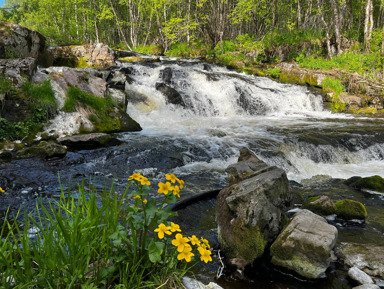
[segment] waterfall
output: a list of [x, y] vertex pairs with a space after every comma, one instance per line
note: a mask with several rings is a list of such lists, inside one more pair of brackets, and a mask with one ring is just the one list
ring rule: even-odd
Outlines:
[[121, 68], [133, 79], [124, 87], [129, 96], [128, 113], [143, 126], [142, 136], [167, 138], [170, 143], [183, 143], [185, 154], [190, 156], [193, 150], [192, 157], [174, 171], [187, 174], [193, 171], [223, 171], [228, 164], [235, 162], [239, 149], [243, 146], [247, 146], [254, 150], [266, 163], [284, 168], [291, 179], [298, 180], [320, 174], [329, 174], [335, 177], [346, 178], [356, 175], [366, 176], [376, 174], [384, 176], [384, 137], [378, 137], [376, 132], [383, 123], [382, 119], [371, 122], [366, 118], [343, 114], [334, 114], [324, 109], [321, 96], [303, 86], [280, 83], [264, 77], [257, 77], [231, 71], [223, 67], [205, 64], [196, 61], [182, 62], [168, 61], [166, 59], [161, 62], [147, 63], [120, 63]]

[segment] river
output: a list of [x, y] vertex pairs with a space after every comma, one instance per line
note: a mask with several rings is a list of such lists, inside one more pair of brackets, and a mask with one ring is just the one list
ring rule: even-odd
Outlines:
[[[281, 83], [262, 77], [256, 77], [232, 71], [225, 68], [196, 61], [182, 61], [165, 58], [160, 62], [140, 62], [132, 63], [120, 62], [117, 69], [123, 69], [129, 75], [130, 83], [125, 88], [131, 97], [126, 111], [144, 128], [140, 133], [121, 133], [116, 136], [124, 142], [118, 146], [86, 151], [69, 152], [64, 158], [47, 161], [39, 160], [18, 160], [0, 164], [0, 179], [15, 199], [10, 201], [12, 209], [33, 207], [36, 196], [54, 197], [59, 193], [58, 174], [63, 185], [74, 187], [83, 177], [92, 179], [93, 183], [100, 188], [113, 182], [119, 191], [125, 187], [129, 175], [137, 171], [150, 178], [153, 183], [164, 180], [164, 173], [173, 173], [186, 182], [182, 198], [226, 186], [225, 168], [236, 161], [241, 147], [249, 147], [267, 164], [277, 166], [285, 170], [294, 190], [301, 190], [305, 195], [324, 194], [353, 198], [366, 204], [368, 211], [367, 225], [357, 231], [363, 235], [362, 242], [383, 237], [384, 218], [380, 217], [384, 202], [382, 195], [346, 191], [339, 180], [355, 176], [384, 175], [384, 118], [380, 117], [333, 113], [324, 107], [321, 95], [307, 87]], [[350, 288], [336, 268], [330, 273], [331, 277], [313, 285], [284, 278], [263, 267], [256, 276], [252, 282], [220, 282], [226, 289], [245, 288]], [[201, 204], [183, 211], [191, 217], [183, 219], [186, 226], [193, 230], [192, 225], [200, 226], [197, 230], [209, 233], [214, 241], [214, 204]], [[356, 234], [355, 228], [346, 228], [341, 225], [341, 240], [352, 240]], [[158, 90], [160, 86], [165, 87], [175, 95], [179, 104], [173, 104]], [[207, 272], [202, 278], [208, 279], [214, 276], [212, 270], [202, 269]]]

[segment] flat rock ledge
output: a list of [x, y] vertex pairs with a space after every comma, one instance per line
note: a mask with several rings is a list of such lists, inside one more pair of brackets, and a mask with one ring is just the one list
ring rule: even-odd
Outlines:
[[102, 133], [90, 133], [92, 134], [78, 135], [58, 138], [57, 141], [61, 144], [66, 146], [71, 149], [92, 149], [109, 145], [115, 145], [121, 142], [116, 139], [116, 138], [108, 134]]
[[307, 210], [302, 210], [294, 215], [287, 227], [282, 231], [271, 247], [272, 264], [294, 271], [304, 277], [312, 279], [321, 278], [324, 274], [330, 264], [330, 253], [336, 243], [338, 232], [335, 226], [329, 225], [324, 218]]

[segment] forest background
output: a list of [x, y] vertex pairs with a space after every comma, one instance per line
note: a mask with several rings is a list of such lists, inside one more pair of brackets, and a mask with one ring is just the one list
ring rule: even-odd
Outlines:
[[384, 75], [384, 0], [379, 0], [5, 0], [7, 9], [0, 9], [0, 20], [14, 22], [38, 31], [46, 36], [50, 45], [69, 45], [102, 42], [116, 49], [127, 49], [146, 53], [173, 56], [213, 58], [226, 65], [243, 61], [250, 65], [275, 62], [281, 60], [293, 60], [305, 67], [315, 69], [327, 69], [338, 68], [357, 73], [375, 80], [382, 80]]

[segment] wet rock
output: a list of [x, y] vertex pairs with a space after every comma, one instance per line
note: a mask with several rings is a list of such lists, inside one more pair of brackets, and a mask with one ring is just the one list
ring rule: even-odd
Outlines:
[[356, 281], [360, 284], [374, 284], [374, 283], [371, 277], [367, 274], [358, 268], [357, 267], [353, 267], [348, 270], [348, 276], [352, 279]]
[[25, 97], [25, 96], [15, 92], [11, 92], [6, 94], [4, 98], [0, 103], [0, 117], [7, 119], [10, 123], [22, 122], [28, 120], [32, 116], [34, 111], [29, 101]]
[[139, 123], [138, 123], [128, 115], [125, 111], [115, 108], [108, 114], [112, 119], [116, 119], [118, 122], [119, 126], [116, 127], [110, 130], [104, 131], [107, 132], [130, 132], [141, 131], [142, 129]]
[[381, 177], [377, 175], [369, 177], [361, 178], [363, 177], [352, 177], [345, 181], [345, 185], [346, 184], [351, 187], [360, 190], [371, 190], [380, 192], [384, 192], [384, 179]]
[[207, 285], [205, 285], [201, 282], [195, 279], [194, 279], [187, 277], [183, 277], [182, 282], [186, 289], [223, 289], [222, 287], [215, 283], [211, 282]]
[[302, 210], [295, 215], [288, 225], [280, 234], [271, 247], [272, 264], [292, 270], [305, 277], [314, 279], [322, 277], [330, 264], [330, 255], [331, 251], [335, 245], [338, 233], [336, 227], [328, 224], [324, 218], [307, 210]]
[[16, 157], [19, 158], [28, 158], [37, 157], [49, 159], [49, 158], [60, 157], [58, 158], [64, 157], [67, 151], [66, 147], [63, 146], [55, 143], [45, 142], [47, 141], [43, 141], [38, 144], [38, 145], [22, 149], [16, 152]]
[[106, 45], [102, 43], [93, 43], [95, 44], [90, 44], [78, 46], [69, 46], [53, 47], [48, 50], [52, 54], [52, 59], [50, 65], [57, 66], [63, 66], [76, 67], [81, 61], [85, 61], [87, 65], [92, 66], [103, 68], [107, 68], [115, 65], [115, 55], [113, 50]]
[[170, 84], [171, 82], [172, 76], [173, 74], [172, 69], [171, 67], [167, 67], [160, 72], [160, 77], [163, 81], [166, 84]]
[[166, 102], [184, 107], [186, 106], [184, 101], [182, 97], [178, 91], [171, 87], [163, 83], [156, 83], [156, 89], [162, 93], [166, 98]]
[[315, 199], [311, 198], [307, 201], [304, 207], [309, 210], [316, 214], [319, 214], [325, 216], [332, 215], [336, 213], [336, 207], [334, 203], [329, 197], [325, 196], [318, 196], [320, 197], [315, 197]]
[[107, 89], [107, 94], [111, 96], [112, 100], [120, 107], [124, 109], [126, 108], [127, 104], [127, 98], [126, 94], [122, 91], [118, 89], [110, 88]]
[[3, 21], [0, 21], [0, 58], [6, 59], [17, 58], [27, 58], [31, 57], [36, 59], [41, 64], [44, 56], [45, 50], [46, 40], [44, 36], [37, 32], [29, 29], [17, 24]]
[[110, 75], [107, 79], [108, 84], [110, 88], [116, 88], [114, 89], [124, 90], [125, 88], [125, 83], [127, 80], [126, 74], [122, 71], [115, 71], [114, 73]]
[[29, 58], [7, 59], [0, 59], [0, 74], [5, 76], [11, 81], [15, 88], [20, 88], [24, 82], [31, 79], [37, 68], [37, 58], [27, 57]]
[[360, 269], [369, 275], [383, 279], [384, 277], [384, 247], [380, 246], [376, 246], [368, 244], [342, 243], [336, 248], [336, 253], [337, 257], [343, 261], [347, 265], [351, 267], [356, 267]]
[[363, 285], [358, 286], [351, 288], [354, 289], [380, 289], [380, 287], [374, 284], [365, 284]]
[[81, 150], [84, 149], [92, 149], [108, 145], [115, 144], [113, 145], [120, 143], [117, 139], [108, 134], [102, 133], [90, 133], [92, 134], [78, 135], [74, 135], [74, 136], [58, 138], [57, 141], [61, 144], [66, 146], [71, 149]]
[[90, 120], [85, 116], [78, 112], [68, 113], [63, 112], [59, 112], [59, 114], [55, 118], [50, 121], [50, 123], [44, 131], [43, 134], [48, 136], [59, 137], [69, 136], [71, 135], [78, 134], [80, 130], [87, 131], [93, 131], [94, 126]]
[[336, 209], [336, 213], [338, 217], [349, 220], [354, 219], [365, 219], [367, 216], [367, 212], [365, 206], [361, 203], [353, 200], [345, 199], [343, 200], [337, 201], [335, 204]]
[[246, 149], [242, 149], [239, 159], [239, 165], [230, 166], [229, 170], [233, 181], [231, 186], [224, 189], [218, 194], [217, 203], [216, 215], [218, 226], [218, 236], [221, 247], [229, 258], [235, 258], [244, 259], [247, 263], [251, 263], [258, 257], [262, 255], [268, 243], [272, 242], [280, 231], [285, 217], [283, 213], [291, 200], [291, 196], [289, 192], [288, 181], [284, 171], [275, 167], [269, 167], [257, 158], [253, 153]]

